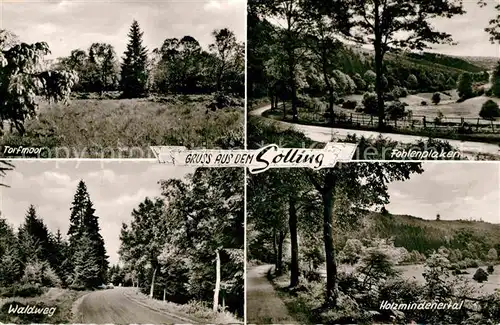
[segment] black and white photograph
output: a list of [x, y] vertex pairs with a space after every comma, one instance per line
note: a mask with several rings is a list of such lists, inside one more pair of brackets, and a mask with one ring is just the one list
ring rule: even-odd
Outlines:
[[468, 160], [500, 160], [500, 6], [496, 0], [476, 0], [414, 1], [384, 0], [356, 1], [352, 0], [324, 1], [281, 0], [277, 1], [248, 0], [247, 27], [248, 53], [247, 57], [248, 143], [272, 143], [274, 135], [291, 131], [316, 142], [343, 141], [367, 144], [378, 151], [374, 158], [367, 158], [368, 153], [361, 150], [358, 155], [361, 159], [397, 160], [387, 152], [382, 152], [381, 147], [417, 148], [420, 152], [428, 150], [461, 151]]
[[[38, 0], [23, 1], [2, 0], [0, 4], [0, 115], [1, 123], [0, 145], [12, 147], [38, 147], [43, 149], [36, 157], [49, 158], [153, 158], [149, 145], [170, 145], [203, 148], [244, 148], [245, 22], [246, 0], [141, 1], [112, 0], [108, 1]], [[1, 157], [12, 158], [17, 152], [1, 150]]]
[[0, 162], [2, 176], [0, 180], [0, 323], [49, 324], [77, 323], [86, 324], [237, 324], [244, 322], [244, 172], [242, 168], [197, 168], [161, 165], [150, 161], [135, 161], [16, 160]]
[[247, 190], [247, 263], [246, 312], [248, 324], [498, 324], [500, 320], [500, 167], [497, 163], [479, 162], [351, 162], [339, 163], [335, 168], [316, 171], [303, 168], [270, 170], [250, 177]]

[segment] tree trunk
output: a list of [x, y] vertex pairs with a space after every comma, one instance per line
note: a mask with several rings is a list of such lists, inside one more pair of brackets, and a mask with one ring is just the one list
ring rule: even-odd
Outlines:
[[323, 212], [324, 226], [323, 224], [324, 239], [326, 263], [326, 277], [327, 275], [326, 289], [325, 306], [336, 306], [337, 294], [336, 285], [337, 267], [335, 259], [335, 251], [333, 241], [333, 207], [334, 201], [333, 197], [334, 187], [334, 183], [333, 186], [329, 186], [322, 195], [323, 203], [324, 207]]
[[216, 312], [217, 312], [218, 308], [219, 295], [220, 287], [220, 255], [218, 249], [216, 252], [216, 282], [214, 291], [213, 306], [213, 311]]
[[375, 41], [374, 45], [375, 53], [375, 61], [376, 83], [375, 87], [377, 95], [377, 109], [379, 121], [378, 129], [384, 129], [384, 119], [385, 115], [384, 108], [384, 97], [383, 99], [384, 91], [382, 82], [383, 70], [383, 59], [382, 38], [380, 24], [379, 7], [380, 5], [379, 0], [374, 0], [375, 7], [374, 11], [375, 15]]
[[283, 231], [279, 231], [278, 242], [278, 257], [277, 262], [278, 260], [276, 271], [276, 275], [280, 275], [283, 274], [283, 244], [285, 237], [284, 233]]
[[274, 258], [275, 270], [278, 270], [278, 240], [276, 231], [274, 228], [273, 233], [273, 250]]
[[158, 267], [156, 266], [153, 273], [152, 278], [152, 280], [150, 290], [150, 298], [153, 298], [154, 292], [155, 278]]
[[299, 283], [299, 261], [298, 246], [297, 223], [297, 213], [296, 202], [294, 197], [290, 196], [289, 199], [289, 227], [290, 231], [291, 251], [291, 264], [290, 269], [291, 273], [290, 282], [290, 288], [296, 287]]
[[163, 301], [167, 300], [166, 299], [166, 290], [164, 287], [163, 292]]

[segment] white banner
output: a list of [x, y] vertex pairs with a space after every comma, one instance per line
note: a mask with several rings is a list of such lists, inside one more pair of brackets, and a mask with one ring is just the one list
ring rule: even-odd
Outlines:
[[212, 149], [194, 150], [189, 150], [185, 147], [179, 146], [152, 146], [151, 148], [158, 161], [162, 163], [179, 166], [208, 167], [248, 167], [250, 172], [255, 174], [265, 171], [270, 168], [311, 168], [315, 170], [334, 167], [337, 162], [341, 161], [350, 161], [354, 155], [357, 147], [357, 144], [347, 143], [330, 142], [322, 149], [290, 148], [280, 148], [274, 144], [268, 145], [256, 150], [216, 150]]

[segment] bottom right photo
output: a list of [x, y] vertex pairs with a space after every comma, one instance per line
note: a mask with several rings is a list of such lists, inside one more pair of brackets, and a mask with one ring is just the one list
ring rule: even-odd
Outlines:
[[250, 175], [247, 186], [246, 271], [246, 317], [249, 324], [499, 324], [500, 318], [500, 164], [493, 162], [434, 162], [417, 163], [399, 162], [363, 162], [339, 163], [334, 168], [315, 171], [306, 168], [273, 169], [261, 174]]

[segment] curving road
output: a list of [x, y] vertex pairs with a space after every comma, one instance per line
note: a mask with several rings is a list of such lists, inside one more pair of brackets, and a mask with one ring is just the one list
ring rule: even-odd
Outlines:
[[170, 315], [151, 309], [140, 304], [127, 297], [127, 295], [132, 295], [136, 292], [134, 288], [116, 288], [114, 289], [102, 290], [93, 292], [84, 296], [80, 304], [77, 309], [78, 316], [78, 322], [86, 324], [175, 324], [198, 323], [195, 321], [188, 322], [184, 316], [177, 317], [173, 314]]
[[247, 300], [246, 304], [247, 322], [249, 324], [296, 324], [297, 322], [290, 316], [287, 308], [283, 301], [278, 297], [272, 285], [267, 279], [267, 272], [274, 266], [270, 265], [260, 265], [247, 268], [247, 286], [246, 290]]
[[[291, 127], [303, 133], [313, 141], [322, 142], [330, 142], [333, 136], [341, 139], [345, 139], [349, 135], [355, 134], [367, 138], [371, 137], [375, 138], [380, 135], [402, 143], [413, 143], [425, 137], [418, 136], [388, 133], [381, 133], [373, 131], [368, 131], [334, 128], [296, 124], [282, 121], [273, 120], [286, 127]], [[500, 156], [500, 145], [477, 142], [454, 140], [449, 139], [435, 138], [443, 141], [447, 141], [451, 145], [459, 150], [467, 156], [473, 156], [477, 154], [488, 154]], [[271, 108], [271, 104], [260, 108], [250, 111], [249, 110], [249, 115], [262, 117], [263, 113]]]

